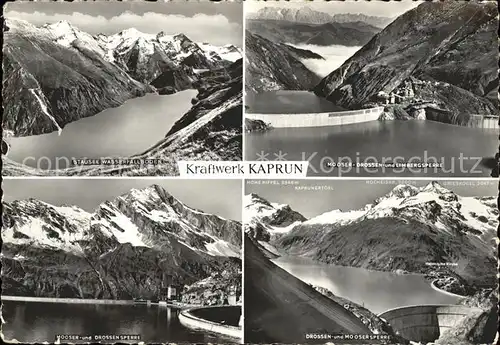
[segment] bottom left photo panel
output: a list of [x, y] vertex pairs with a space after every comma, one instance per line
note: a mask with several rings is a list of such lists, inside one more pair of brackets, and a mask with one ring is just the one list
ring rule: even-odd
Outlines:
[[2, 336], [5, 341], [62, 343], [95, 342], [112, 343], [121, 342], [138, 343], [242, 343], [242, 180], [124, 179], [93, 179], [4, 179], [2, 206]]

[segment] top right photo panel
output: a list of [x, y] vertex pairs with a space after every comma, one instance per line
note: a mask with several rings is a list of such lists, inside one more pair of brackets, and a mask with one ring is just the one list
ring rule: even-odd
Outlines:
[[245, 1], [245, 134], [244, 141], [245, 159], [249, 161], [309, 161], [308, 176], [349, 177], [498, 177], [499, 126], [498, 75], [498, 9], [495, 1], [388, 1], [255, 1]]

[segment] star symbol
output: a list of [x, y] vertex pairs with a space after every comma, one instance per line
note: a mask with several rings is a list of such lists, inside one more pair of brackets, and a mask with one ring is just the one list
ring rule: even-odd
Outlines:
[[262, 152], [256, 154], [257, 158], [257, 161], [267, 161], [270, 160], [266, 157], [270, 154], [263, 151], [260, 151]]
[[274, 153], [274, 156], [277, 158], [274, 160], [281, 161], [286, 161], [285, 155], [286, 157], [287, 155], [287, 153], [285, 153], [280, 150], [278, 153]]

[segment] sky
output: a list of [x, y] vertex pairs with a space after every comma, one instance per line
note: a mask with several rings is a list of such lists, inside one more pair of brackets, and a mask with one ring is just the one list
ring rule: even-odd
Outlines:
[[6, 179], [2, 180], [3, 197], [6, 202], [31, 198], [38, 199], [57, 206], [64, 205], [76, 205], [89, 212], [93, 212], [100, 203], [114, 198], [129, 191], [134, 188], [138, 189], [147, 187], [153, 184], [160, 185], [168, 192], [188, 206], [228, 219], [241, 221], [241, 214], [242, 204], [241, 199], [242, 185], [240, 180], [185, 180], [177, 179]]
[[282, 1], [275, 1], [249, 0], [245, 2], [245, 12], [248, 13], [256, 12], [263, 7], [275, 7], [298, 8], [306, 6], [314, 10], [324, 12], [331, 14], [346, 13], [358, 13], [367, 15], [387, 17], [391, 18], [399, 15], [417, 6], [423, 1], [404, 0], [400, 1], [383, 1], [379, 0], [367, 1], [363, 0], [359, 1], [350, 0], [344, 1], [340, 0], [324, 1], [314, 1], [312, 2], [304, 0]]
[[[410, 184], [417, 187], [426, 186], [430, 181], [414, 180], [308, 180], [295, 181], [299, 184], [272, 184], [256, 184], [255, 180], [248, 180], [245, 185], [245, 194], [255, 193], [271, 202], [290, 205], [296, 211], [309, 218], [337, 209], [345, 211], [359, 209], [372, 202], [379, 197], [388, 193], [399, 184]], [[492, 179], [479, 181], [454, 181], [439, 180], [441, 185], [461, 196], [498, 196], [498, 181]]]
[[167, 2], [119, 1], [100, 1], [76, 2], [34, 2], [18, 1], [7, 4], [4, 8], [4, 17], [25, 20], [37, 26], [62, 20], [66, 20], [80, 29], [91, 34], [114, 34], [128, 28], [133, 27], [142, 32], [154, 34], [163, 31], [167, 34], [171, 35], [183, 33], [196, 42], [206, 42], [217, 45], [233, 44], [242, 47], [243, 23], [243, 6], [241, 1], [211, 2], [207, 0], [179, 0]]

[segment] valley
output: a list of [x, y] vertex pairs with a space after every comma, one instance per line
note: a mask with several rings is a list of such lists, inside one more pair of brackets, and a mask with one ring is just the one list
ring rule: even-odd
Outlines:
[[[147, 34], [133, 28], [111, 35], [91, 35], [64, 21], [38, 27], [18, 19], [8, 19], [6, 23], [5, 49], [6, 63], [4, 78], [4, 109], [3, 126], [8, 134], [3, 140], [14, 148], [8, 158], [3, 156], [5, 175], [106, 175], [109, 167], [97, 166], [83, 168], [70, 163], [74, 159], [127, 158], [152, 150], [162, 144], [162, 152], [155, 151], [155, 155], [163, 158], [162, 165], [150, 168], [162, 171], [148, 174], [175, 174], [176, 162], [172, 157], [193, 155], [200, 159], [209, 158], [221, 160], [241, 158], [241, 112], [241, 102], [237, 84], [241, 82], [241, 50], [230, 44], [219, 47], [206, 43], [195, 43], [185, 35]], [[166, 100], [156, 102], [156, 108], [152, 108], [149, 125], [135, 133], [132, 117], [142, 116], [138, 110], [143, 100], [133, 98], [157, 95], [174, 99], [174, 93], [196, 90], [195, 94], [176, 101], [179, 105], [177, 114], [165, 113]], [[84, 137], [89, 130], [95, 135], [96, 148], [77, 140], [73, 141], [74, 151], [69, 150], [64, 138]], [[135, 137], [129, 148], [116, 142], [115, 148], [106, 149], [110, 136]], [[126, 166], [124, 174], [143, 175], [142, 166]], [[208, 140], [202, 133], [208, 127], [221, 133]], [[122, 112], [127, 114], [116, 129], [103, 126], [103, 122], [121, 122]], [[213, 113], [196, 126], [188, 126], [214, 109]], [[56, 166], [52, 164], [56, 158], [67, 163]], [[88, 125], [92, 122], [100, 127], [94, 130]], [[172, 134], [184, 128], [183, 132], [172, 138]], [[23, 163], [26, 159], [35, 160], [28, 165]], [[91, 117], [93, 121], [82, 122], [85, 117]], [[198, 139], [183, 137], [198, 134]], [[227, 150], [222, 150], [221, 143], [227, 144]], [[65, 126], [71, 123], [71, 128], [64, 132]], [[159, 132], [152, 136], [147, 133]], [[188, 145], [180, 144], [189, 141]]]
[[[495, 29], [497, 25], [496, 10], [492, 3], [455, 4], [451, 1], [438, 4], [424, 3], [402, 14], [385, 27], [380, 28], [363, 21], [337, 22], [328, 13], [315, 11], [306, 6], [298, 10], [263, 7], [259, 12], [249, 14], [247, 21], [247, 32], [277, 44], [289, 43], [297, 47], [319, 47], [312, 51], [321, 56], [320, 47], [359, 47], [356, 51], [346, 53], [343, 60], [339, 57], [338, 61], [313, 89], [317, 95], [347, 109], [367, 108], [372, 104], [400, 104], [415, 119], [414, 111], [423, 109], [427, 119], [466, 126], [471, 114], [498, 115], [498, 103], [494, 94], [498, 84], [498, 78], [494, 72], [496, 64], [496, 50], [490, 48], [496, 46]], [[295, 64], [282, 71], [272, 67], [275, 57], [266, 56], [268, 60], [264, 65], [270, 68], [262, 75], [280, 80], [285, 72], [288, 79], [293, 80], [304, 74], [305, 65]], [[256, 65], [262, 65], [257, 59], [266, 57], [264, 53], [256, 51], [254, 44], [248, 44], [247, 49], [249, 63], [256, 59]], [[256, 92], [282, 90], [298, 90], [297, 86], [269, 83], [267, 87]], [[310, 83], [302, 83], [300, 90], [311, 90]], [[291, 61], [290, 56], [280, 56], [279, 61]], [[250, 70], [249, 75], [258, 74]]]
[[[491, 114], [498, 115], [498, 101], [495, 96], [498, 83], [496, 71], [497, 60], [496, 45], [497, 10], [493, 3], [464, 3], [445, 2], [441, 3], [424, 3], [403, 14], [373, 38], [341, 66], [326, 77], [315, 87], [315, 93], [347, 108], [358, 108], [370, 102], [377, 102], [383, 95], [395, 95], [399, 103], [407, 105], [420, 102], [427, 103], [423, 107], [427, 119], [462, 125], [467, 122], [470, 114]], [[437, 113], [444, 113], [438, 118]]]
[[[496, 176], [495, 157], [499, 115], [496, 91], [498, 87], [496, 42], [497, 10], [490, 2], [457, 3], [446, 1], [439, 3], [420, 3], [400, 13], [383, 25], [374, 25], [382, 22], [365, 14], [333, 13], [314, 5], [290, 8], [264, 5], [247, 16], [247, 30], [251, 35], [246, 47], [246, 78], [245, 159], [253, 160], [263, 155], [273, 157], [285, 154], [288, 160], [308, 160], [310, 164], [309, 176], [387, 176], [414, 175], [424, 177], [479, 177]], [[406, 164], [416, 161], [425, 165], [438, 163], [438, 168], [412, 169], [394, 169], [385, 163], [397, 161]], [[286, 44], [310, 53], [297, 56], [283, 49]], [[376, 115], [352, 117], [340, 111], [364, 112], [370, 110]], [[310, 35], [314, 27], [322, 27], [321, 35], [312, 39]], [[377, 169], [363, 169], [368, 162], [375, 162]], [[280, 95], [285, 93], [298, 95], [287, 100]], [[348, 169], [335, 168], [336, 164], [347, 164]], [[452, 145], [442, 141], [443, 136], [451, 139]], [[316, 102], [302, 102], [307, 98], [312, 100], [316, 96]], [[339, 121], [328, 118], [342, 116]], [[330, 102], [331, 106], [316, 106]], [[296, 120], [299, 115], [305, 120]], [[268, 47], [260, 51], [257, 47]]]

